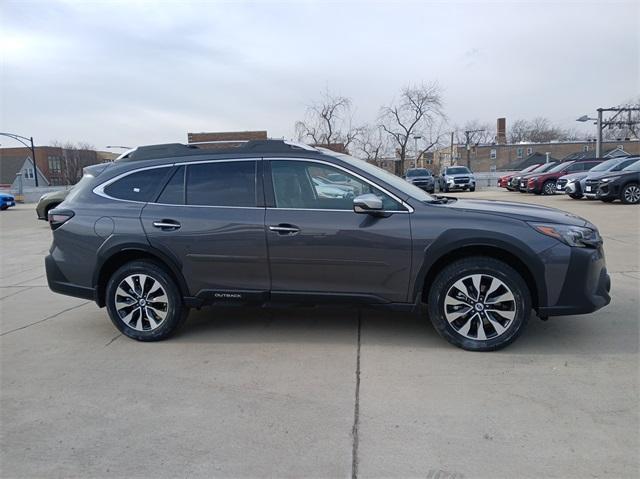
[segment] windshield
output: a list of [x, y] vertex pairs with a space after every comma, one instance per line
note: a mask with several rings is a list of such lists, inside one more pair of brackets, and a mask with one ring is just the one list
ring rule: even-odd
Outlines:
[[616, 171], [625, 170], [630, 166], [634, 165], [638, 162], [638, 158], [633, 158], [635, 159], [628, 159], [621, 162], [611, 169], [610, 171]]
[[359, 169], [381, 180], [406, 194], [407, 196], [420, 201], [433, 201], [437, 199], [430, 195], [423, 190], [399, 177], [385, 170], [363, 160], [358, 159], [348, 155], [331, 152], [331, 155], [338, 158]]
[[530, 165], [530, 166], [520, 171], [520, 173], [525, 173], [533, 171], [540, 167], [542, 165], [535, 164], [534, 165]]
[[552, 168], [546, 171], [546, 172], [551, 173], [553, 173], [561, 171], [565, 169], [570, 166], [573, 162], [563, 162]]
[[589, 170], [590, 172], [607, 171], [611, 168], [619, 163], [621, 161], [618, 159], [610, 159], [599, 164]]
[[428, 170], [423, 168], [420, 168], [416, 169], [412, 169], [407, 171], [406, 175], [407, 177], [424, 176], [431, 176], [431, 172]]
[[640, 171], [640, 160], [639, 162], [637, 158], [632, 164], [622, 169], [624, 170], [621, 171]]
[[446, 175], [464, 174], [468, 174], [471, 172], [465, 167], [452, 167], [446, 169], [445, 172]]

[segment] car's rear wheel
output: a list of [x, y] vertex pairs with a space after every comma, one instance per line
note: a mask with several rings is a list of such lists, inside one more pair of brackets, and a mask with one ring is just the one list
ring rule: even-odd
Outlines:
[[547, 180], [543, 185], [542, 189], [542, 193], [545, 195], [553, 195], [555, 191], [556, 187], [556, 182], [551, 180]]
[[520, 274], [507, 264], [493, 258], [478, 256], [455, 261], [443, 269], [435, 278], [428, 293], [428, 309], [431, 321], [439, 334], [452, 344], [467, 350], [480, 351], [490, 351], [500, 349], [508, 345], [518, 337], [524, 329], [529, 318], [531, 310], [530, 292]]
[[106, 304], [109, 315], [113, 323], [121, 332], [127, 336], [140, 341], [155, 341], [167, 338], [182, 324], [188, 314], [188, 309], [183, 304], [179, 289], [170, 274], [160, 265], [154, 262], [146, 260], [140, 260], [127, 263], [118, 269], [109, 279], [106, 290]]
[[584, 196], [581, 194], [569, 194], [568, 196], [573, 199], [579, 200]]
[[640, 203], [640, 185], [633, 183], [624, 186], [621, 192], [621, 201], [626, 204], [636, 204]]

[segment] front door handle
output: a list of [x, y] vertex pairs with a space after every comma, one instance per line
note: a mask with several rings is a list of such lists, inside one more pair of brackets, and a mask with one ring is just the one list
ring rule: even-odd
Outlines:
[[178, 221], [168, 219], [164, 219], [159, 221], [154, 221], [153, 224], [154, 227], [159, 228], [166, 231], [171, 230], [175, 230], [180, 229], [181, 225]]
[[294, 235], [300, 232], [300, 230], [297, 226], [289, 224], [282, 224], [269, 226], [269, 230], [278, 234], [288, 236]]

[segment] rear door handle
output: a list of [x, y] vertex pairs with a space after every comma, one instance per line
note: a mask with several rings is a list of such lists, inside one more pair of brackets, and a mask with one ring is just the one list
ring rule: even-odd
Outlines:
[[168, 219], [164, 219], [159, 221], [154, 221], [153, 224], [154, 227], [159, 228], [163, 230], [175, 230], [180, 229], [181, 225], [178, 221]]
[[283, 235], [294, 235], [300, 232], [299, 228], [293, 225], [287, 224], [280, 224], [276, 225], [269, 226], [269, 230], [278, 234]]

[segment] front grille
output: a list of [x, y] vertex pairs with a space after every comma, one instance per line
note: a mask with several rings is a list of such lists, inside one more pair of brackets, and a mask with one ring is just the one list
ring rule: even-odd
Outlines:
[[457, 184], [464, 184], [469, 182], [469, 178], [467, 177], [462, 177], [458, 178], [454, 178], [454, 183]]
[[594, 194], [597, 192], [599, 180], [587, 180], [585, 184], [585, 194]]
[[566, 179], [559, 179], [556, 184], [559, 189], [564, 187], [568, 182], [568, 180]]

